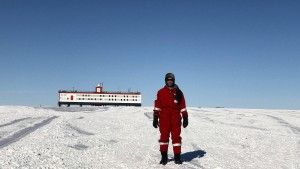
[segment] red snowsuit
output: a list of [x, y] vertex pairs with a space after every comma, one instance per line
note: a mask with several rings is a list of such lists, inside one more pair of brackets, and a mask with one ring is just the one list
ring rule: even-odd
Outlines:
[[161, 135], [159, 140], [160, 146], [160, 151], [168, 151], [169, 137], [171, 132], [171, 137], [172, 141], [174, 154], [180, 154], [181, 152], [181, 135], [180, 137], [181, 129], [181, 113], [183, 117], [184, 116], [188, 116], [188, 115], [183, 94], [182, 92], [182, 95], [180, 103], [176, 100], [176, 90], [178, 90], [178, 88], [173, 88], [175, 89], [171, 90], [166, 85], [165, 87], [159, 90], [157, 94], [157, 98], [155, 101], [154, 112], [154, 116], [159, 116], [159, 127]]

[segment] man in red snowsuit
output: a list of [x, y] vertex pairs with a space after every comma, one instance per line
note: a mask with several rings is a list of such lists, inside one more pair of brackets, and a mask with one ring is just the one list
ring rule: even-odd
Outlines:
[[181, 135], [180, 137], [181, 129], [181, 114], [183, 119], [183, 128], [187, 127], [188, 123], [188, 115], [185, 103], [185, 99], [182, 92], [175, 83], [175, 77], [173, 73], [167, 73], [165, 77], [165, 81], [166, 85], [158, 91], [157, 95], [157, 99], [155, 101], [154, 112], [153, 117], [154, 115], [153, 125], [156, 129], [159, 125], [160, 133], [161, 133], [159, 141], [160, 145], [160, 149], [162, 157], [160, 164], [166, 165], [168, 161], [167, 150], [168, 152], [169, 137], [171, 132], [171, 137], [173, 146], [174, 158], [176, 164], [183, 164], [180, 158], [181, 150]]

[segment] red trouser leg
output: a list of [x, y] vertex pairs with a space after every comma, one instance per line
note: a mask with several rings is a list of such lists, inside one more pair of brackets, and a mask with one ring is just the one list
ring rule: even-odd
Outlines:
[[161, 135], [160, 136], [159, 145], [160, 143], [160, 151], [168, 151], [169, 137], [171, 129], [170, 127], [171, 127], [170, 119], [165, 117], [160, 117], [159, 121], [160, 125], [159, 127]]
[[181, 133], [181, 118], [180, 114], [177, 115], [173, 117], [175, 118], [172, 118], [171, 125], [171, 134], [172, 138], [173, 150], [174, 154], [180, 154], [181, 152], [181, 139], [182, 139], [180, 135]]

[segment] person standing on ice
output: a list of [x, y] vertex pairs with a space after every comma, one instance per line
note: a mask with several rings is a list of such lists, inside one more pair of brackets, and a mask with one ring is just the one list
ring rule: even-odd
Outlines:
[[181, 129], [181, 118], [183, 118], [183, 126], [184, 128], [188, 126], [188, 115], [186, 107], [185, 100], [183, 93], [175, 83], [175, 75], [172, 73], [167, 73], [165, 76], [165, 86], [157, 92], [157, 98], [155, 101], [153, 117], [153, 127], [156, 128], [159, 126], [160, 133], [160, 137], [159, 141], [161, 154], [162, 158], [161, 159], [160, 164], [166, 165], [168, 161], [168, 151], [169, 137], [171, 133], [172, 142], [173, 146], [174, 158], [176, 164], [182, 164], [181, 157], [180, 158], [181, 152], [181, 135], [180, 137]]

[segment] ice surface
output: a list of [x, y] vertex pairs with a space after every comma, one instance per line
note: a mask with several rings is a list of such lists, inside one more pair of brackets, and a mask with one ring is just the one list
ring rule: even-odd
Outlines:
[[238, 109], [188, 108], [189, 116], [189, 125], [186, 129], [182, 129], [182, 158], [184, 162], [182, 165], [176, 165], [173, 160], [172, 147], [169, 147], [169, 163], [165, 166], [159, 165], [160, 155], [158, 141], [160, 132], [152, 127], [152, 107], [60, 107], [48, 107], [44, 108], [36, 107], [8, 106], [0, 106], [0, 168], [101, 168], [105, 169], [112, 168], [193, 168], [216, 169], [273, 169], [277, 168], [300, 169], [300, 110], [268, 110]]

